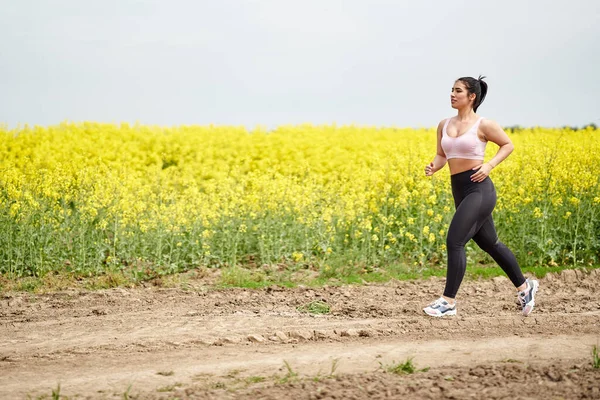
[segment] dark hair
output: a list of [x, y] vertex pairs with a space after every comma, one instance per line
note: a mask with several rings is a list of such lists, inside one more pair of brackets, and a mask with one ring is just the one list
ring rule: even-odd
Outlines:
[[471, 77], [462, 77], [455, 80], [464, 83], [469, 95], [473, 94], [477, 95], [473, 104], [473, 110], [476, 112], [478, 108], [484, 100], [486, 96], [488, 88], [487, 83], [482, 80], [486, 77], [480, 75], [478, 79]]

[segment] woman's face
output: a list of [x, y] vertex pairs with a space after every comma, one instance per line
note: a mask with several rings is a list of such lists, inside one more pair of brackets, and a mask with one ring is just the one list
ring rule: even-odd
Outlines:
[[456, 109], [460, 109], [470, 105], [475, 98], [475, 94], [469, 95], [468, 91], [465, 85], [462, 81], [456, 81], [452, 88], [451, 95], [451, 104], [452, 108]]

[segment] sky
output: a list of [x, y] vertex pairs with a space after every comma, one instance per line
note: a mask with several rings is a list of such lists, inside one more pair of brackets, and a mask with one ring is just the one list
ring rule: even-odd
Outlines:
[[486, 75], [490, 91], [477, 113], [506, 126], [580, 126], [591, 123], [600, 124], [600, 3], [596, 0], [413, 1], [351, 0], [0, 0], [0, 124], [7, 126], [52, 125], [65, 121], [125, 122], [167, 126], [212, 124], [275, 127], [282, 125], [321, 124], [409, 127], [435, 127], [441, 119], [457, 114], [449, 102], [450, 90], [457, 77]]

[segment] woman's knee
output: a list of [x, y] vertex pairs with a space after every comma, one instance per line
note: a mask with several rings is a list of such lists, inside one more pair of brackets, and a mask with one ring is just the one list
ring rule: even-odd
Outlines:
[[479, 238], [475, 239], [474, 237], [474, 239], [478, 246], [484, 251], [489, 254], [491, 254], [497, 251], [498, 249], [502, 244], [497, 236], [496, 235], [494, 239], [491, 238], [486, 240], [479, 239]]
[[458, 237], [449, 234], [446, 238], [446, 245], [447, 249], [452, 250], [458, 250], [463, 249], [466, 243]]

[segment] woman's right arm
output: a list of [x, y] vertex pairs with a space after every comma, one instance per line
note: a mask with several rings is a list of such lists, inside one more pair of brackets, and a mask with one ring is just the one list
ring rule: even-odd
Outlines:
[[441, 144], [442, 132], [445, 121], [446, 120], [442, 120], [438, 125], [437, 132], [437, 152], [435, 157], [433, 161], [425, 167], [425, 172], [426, 176], [432, 176], [436, 172], [443, 168], [447, 161], [446, 156], [442, 148]]

